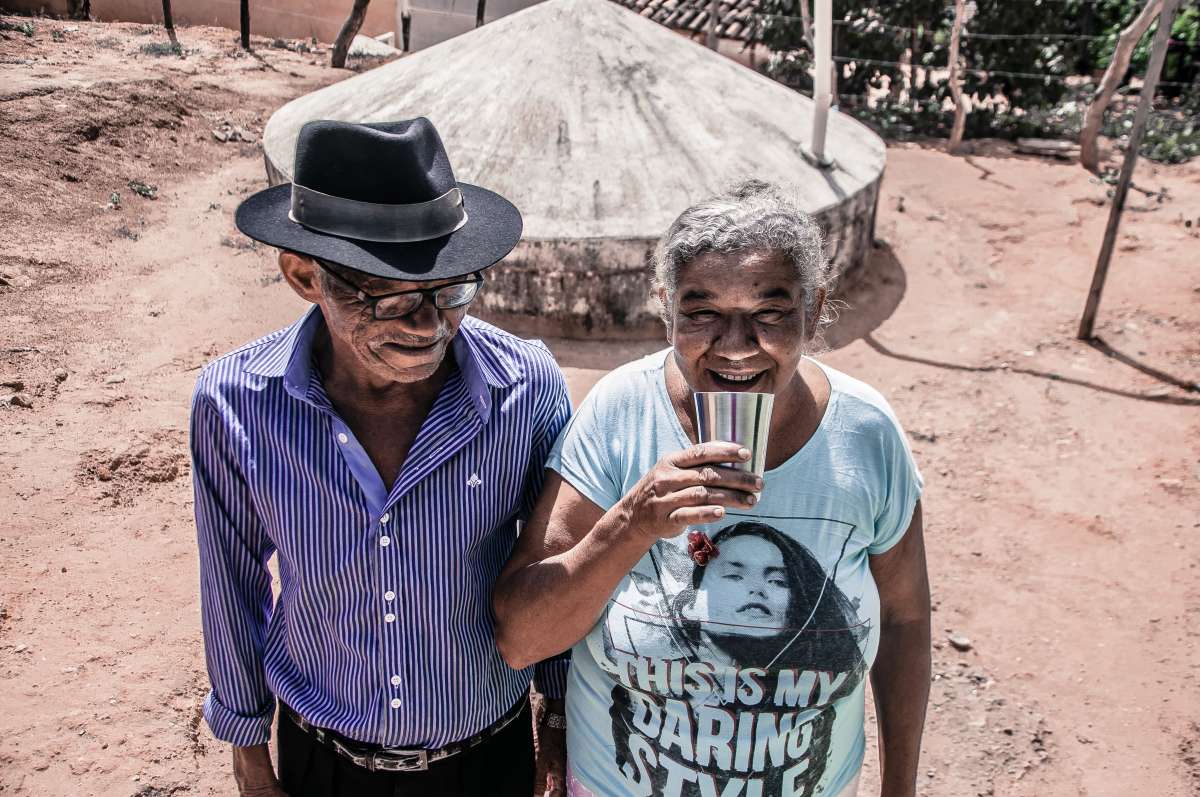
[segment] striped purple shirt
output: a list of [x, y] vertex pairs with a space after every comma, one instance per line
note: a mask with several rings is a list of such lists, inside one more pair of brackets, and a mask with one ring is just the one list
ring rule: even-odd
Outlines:
[[[203, 713], [216, 738], [244, 746], [268, 741], [276, 696], [314, 724], [365, 742], [410, 748], [437, 748], [475, 734], [497, 720], [526, 691], [535, 668], [514, 672], [495, 649], [491, 589], [542, 486], [545, 459], [571, 412], [565, 381], [549, 351], [541, 343], [524, 341], [471, 317], [465, 318], [452, 345], [456, 364], [417, 435], [395, 484], [388, 490], [354, 433], [331, 405], [313, 361], [312, 343], [324, 320], [315, 306], [296, 323], [221, 357], [202, 371], [192, 403], [191, 434], [205, 652], [211, 687]], [[536, 665], [537, 687], [550, 696], [562, 696], [568, 661], [557, 659]], [[273, 603], [268, 559], [276, 554], [282, 591]]]

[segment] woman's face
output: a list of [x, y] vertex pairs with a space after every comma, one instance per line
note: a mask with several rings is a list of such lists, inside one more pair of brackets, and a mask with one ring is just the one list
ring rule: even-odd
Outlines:
[[787, 628], [791, 592], [797, 585], [791, 584], [781, 550], [774, 544], [755, 536], [737, 536], [722, 542], [719, 547], [719, 555], [707, 565], [697, 591], [695, 609], [704, 630], [714, 634], [765, 637], [778, 635]]
[[796, 279], [794, 267], [781, 252], [754, 249], [730, 253], [704, 253], [681, 267], [668, 321], [676, 362], [687, 382], [696, 391], [733, 391], [782, 393], [798, 375], [798, 366], [813, 330], [805, 314], [803, 293]]

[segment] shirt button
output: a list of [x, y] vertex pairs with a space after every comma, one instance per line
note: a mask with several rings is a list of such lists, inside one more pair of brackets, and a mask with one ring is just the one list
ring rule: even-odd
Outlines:
[[391, 708], [395, 709], [399, 708], [401, 704], [401, 700], [398, 698], [393, 698], [390, 702]]
[[386, 524], [390, 519], [390, 513], [384, 513], [380, 518], [380, 524]]
[[349, 437], [344, 433], [339, 433], [337, 436], [339, 443], [344, 444], [348, 443]]
[[401, 684], [401, 678], [398, 674], [391, 676], [390, 681], [392, 685], [397, 686]]
[[392, 613], [387, 613], [384, 618], [387, 623], [391, 623], [395, 621], [396, 615]]
[[394, 591], [388, 590], [390, 591], [385, 592], [384, 597], [386, 601], [392, 601], [395, 599], [396, 595]]
[[386, 547], [390, 545], [391, 541], [389, 536], [384, 535], [380, 538], [379, 542], [382, 547]]

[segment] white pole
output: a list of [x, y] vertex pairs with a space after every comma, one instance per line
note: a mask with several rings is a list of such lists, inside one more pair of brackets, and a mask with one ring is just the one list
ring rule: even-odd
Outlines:
[[814, 99], [815, 107], [812, 140], [812, 156], [819, 164], [828, 162], [825, 152], [826, 131], [831, 100], [832, 48], [832, 19], [831, 0], [815, 0], [815, 51], [814, 55], [815, 83]]

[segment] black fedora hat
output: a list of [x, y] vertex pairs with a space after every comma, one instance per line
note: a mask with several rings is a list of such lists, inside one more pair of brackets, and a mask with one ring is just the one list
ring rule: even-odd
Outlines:
[[523, 224], [518, 209], [497, 193], [456, 181], [439, 134], [427, 118], [394, 122], [362, 124], [325, 120], [309, 122], [302, 127], [296, 145], [293, 182], [262, 190], [241, 203], [235, 214], [236, 225], [245, 235], [269, 245], [326, 260], [378, 277], [412, 281], [427, 281], [458, 277], [490, 267], [507, 255], [519, 241]]

